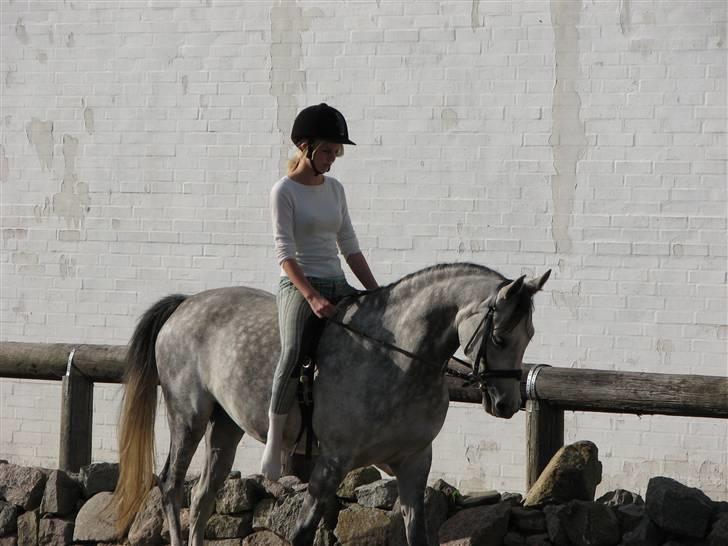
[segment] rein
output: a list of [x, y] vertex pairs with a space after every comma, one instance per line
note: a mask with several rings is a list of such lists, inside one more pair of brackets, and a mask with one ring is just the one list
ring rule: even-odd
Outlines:
[[[467, 353], [480, 330], [484, 329], [482, 340], [476, 354], [475, 362], [471, 364], [455, 356], [450, 356], [443, 366], [448, 374], [466, 381], [466, 386], [477, 383], [482, 387], [489, 379], [504, 378], [521, 379], [522, 370], [488, 370], [486, 352], [488, 340], [492, 338], [495, 307], [490, 305], [487, 312], [466, 345], [465, 349]], [[395, 352], [399, 353], [413, 360], [422, 362], [431, 365], [437, 364], [412, 352], [386, 341], [376, 338], [337, 319], [329, 318], [327, 320], [359, 336]], [[465, 374], [446, 368], [447, 362], [451, 359], [473, 370], [469, 374]], [[480, 365], [482, 359], [483, 364], [481, 372]]]

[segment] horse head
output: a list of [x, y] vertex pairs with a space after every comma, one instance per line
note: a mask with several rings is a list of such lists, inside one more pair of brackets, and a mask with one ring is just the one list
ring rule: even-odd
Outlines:
[[550, 269], [539, 278], [528, 279], [524, 276], [512, 281], [504, 281], [496, 291], [470, 309], [460, 320], [458, 326], [458, 335], [466, 356], [474, 362], [474, 371], [483, 392], [483, 403], [486, 410], [497, 417], [510, 418], [521, 408], [520, 372], [524, 353], [534, 333], [532, 318], [532, 296], [544, 286], [550, 274]]

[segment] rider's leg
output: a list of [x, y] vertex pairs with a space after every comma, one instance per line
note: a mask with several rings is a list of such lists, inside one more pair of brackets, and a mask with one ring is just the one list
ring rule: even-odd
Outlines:
[[271, 400], [269, 408], [269, 429], [259, 471], [269, 479], [276, 480], [280, 477], [281, 467], [281, 455], [283, 443], [283, 434], [287, 417], [296, 395], [296, 379], [291, 377], [299, 359], [301, 340], [306, 323], [313, 314], [306, 300], [286, 277], [281, 282], [277, 297], [278, 315], [281, 344], [281, 354], [275, 372]]

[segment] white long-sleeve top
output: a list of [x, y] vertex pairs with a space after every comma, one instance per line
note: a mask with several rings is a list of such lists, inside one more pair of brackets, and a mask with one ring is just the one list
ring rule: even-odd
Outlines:
[[[325, 278], [340, 277], [344, 275], [338, 255], [339, 250], [344, 257], [359, 252], [359, 244], [350, 219], [344, 188], [339, 181], [326, 175], [322, 184], [313, 186], [301, 184], [285, 176], [273, 186], [270, 197], [276, 256], [280, 265], [286, 259], [295, 258], [306, 276]], [[285, 273], [281, 267], [281, 275], [285, 277]]]

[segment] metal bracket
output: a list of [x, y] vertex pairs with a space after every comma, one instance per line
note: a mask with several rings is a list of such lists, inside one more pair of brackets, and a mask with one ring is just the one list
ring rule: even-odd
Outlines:
[[526, 396], [528, 400], [538, 400], [538, 396], [536, 390], [536, 380], [538, 375], [543, 368], [552, 366], [544, 364], [538, 364], [530, 369], [526, 379], [526, 383], [525, 388], [526, 392]]

